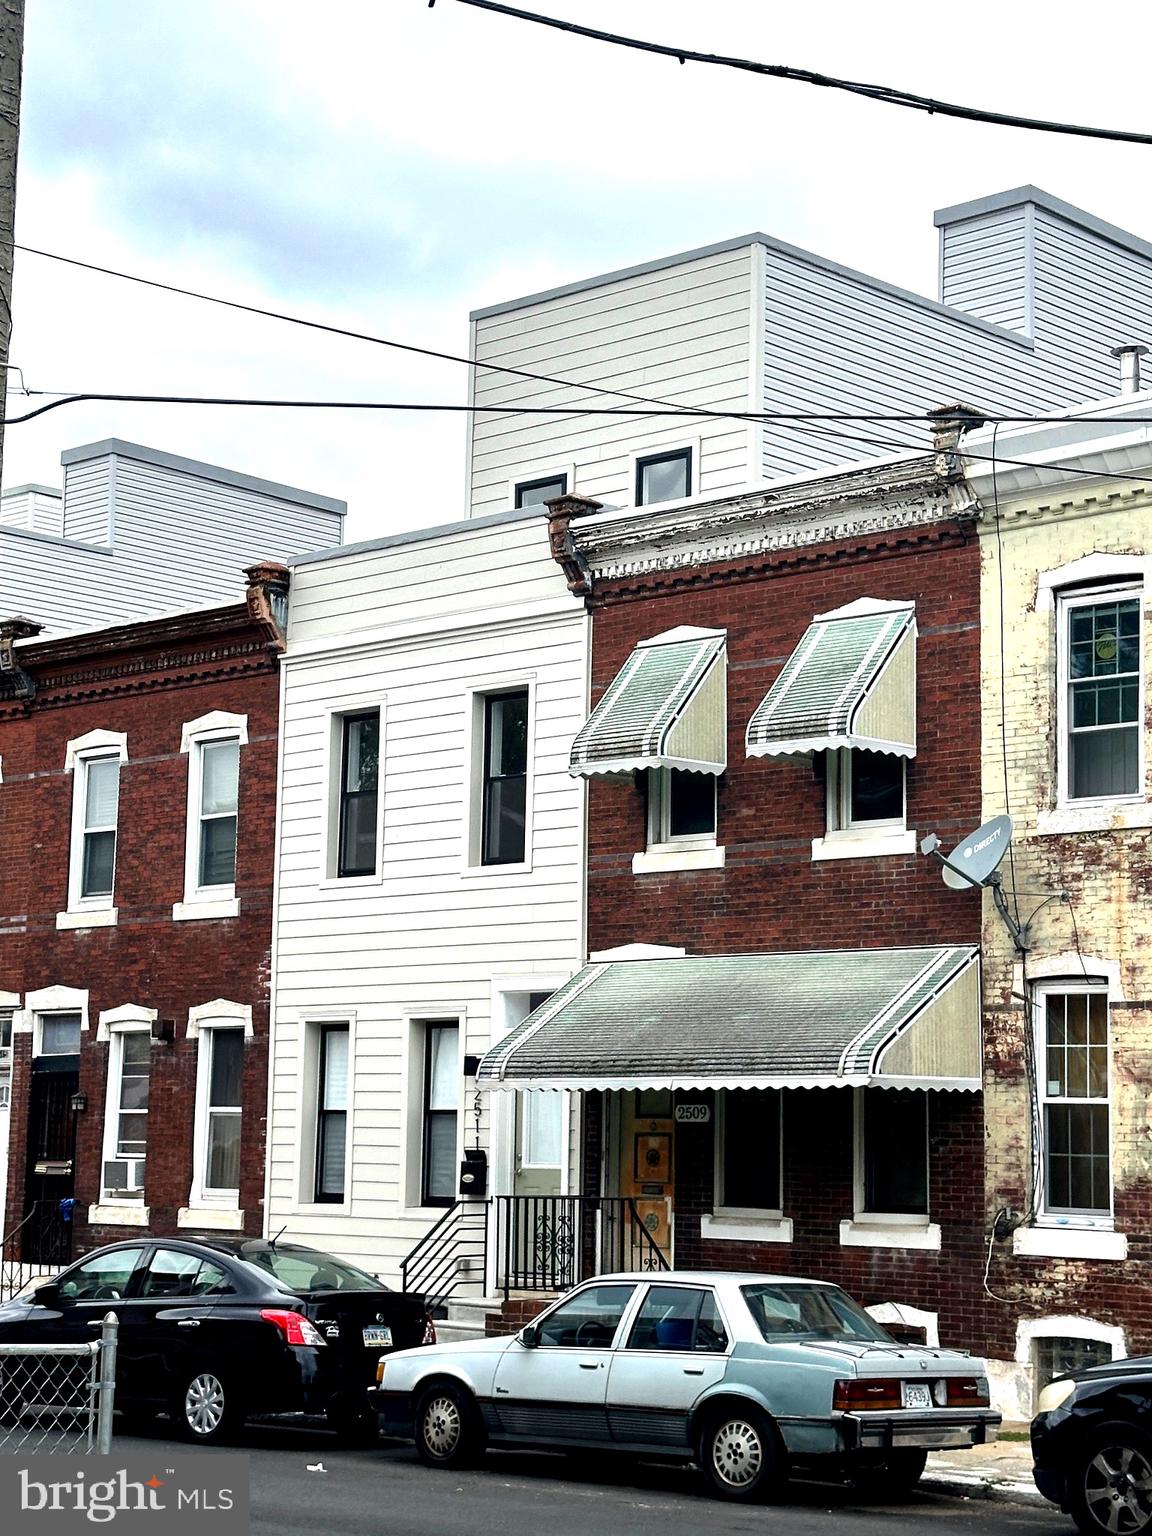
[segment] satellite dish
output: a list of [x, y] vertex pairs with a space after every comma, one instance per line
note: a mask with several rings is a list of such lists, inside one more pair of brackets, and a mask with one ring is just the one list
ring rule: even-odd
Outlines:
[[[969, 889], [973, 884], [984, 885], [996, 870], [1007, 852], [1013, 832], [1013, 823], [1008, 815], [1000, 815], [984, 824], [966, 838], [952, 851], [943, 867], [943, 878], [946, 885], [957, 890]], [[963, 877], [957, 870], [964, 870]]]

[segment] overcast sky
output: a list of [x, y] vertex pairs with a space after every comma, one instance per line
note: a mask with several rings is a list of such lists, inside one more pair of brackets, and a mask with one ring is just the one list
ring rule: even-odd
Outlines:
[[[1152, 238], [1152, 151], [931, 118], [815, 88], [638, 55], [437, 0], [327, 0], [29, 0], [17, 220], [19, 241], [210, 292], [405, 341], [466, 353], [468, 309], [757, 229], [935, 297], [934, 208], [1028, 182]], [[1149, 131], [1152, 108], [1117, 48], [1144, 56], [1150, 29], [1146, 4], [1123, 1], [1063, 25], [1056, 10], [972, 0], [966, 7], [839, 0], [787, 5], [749, 0], [538, 0], [537, 10], [636, 35], [869, 80], [1001, 110]], [[467, 370], [147, 290], [20, 253], [16, 263], [12, 357], [34, 389], [464, 402]], [[125, 405], [74, 405], [6, 433], [4, 483], [59, 482], [61, 449], [113, 435], [347, 499], [351, 539], [463, 516], [463, 427], [461, 418]]]

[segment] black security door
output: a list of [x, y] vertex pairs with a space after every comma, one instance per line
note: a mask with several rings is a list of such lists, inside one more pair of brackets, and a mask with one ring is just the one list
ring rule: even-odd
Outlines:
[[60, 1201], [73, 1199], [75, 1184], [74, 1162], [76, 1133], [75, 1116], [71, 1101], [78, 1088], [78, 1056], [54, 1056], [35, 1060], [30, 1091], [24, 1214], [27, 1220], [21, 1231], [21, 1257], [26, 1264], [65, 1264], [71, 1256], [72, 1222], [63, 1217]]

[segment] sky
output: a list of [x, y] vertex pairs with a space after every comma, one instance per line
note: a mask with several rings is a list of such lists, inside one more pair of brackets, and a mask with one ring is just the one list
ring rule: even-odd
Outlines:
[[[636, 54], [440, 0], [273, 0], [29, 0], [26, 29], [17, 218], [19, 243], [394, 340], [466, 354], [470, 309], [758, 229], [910, 289], [936, 296], [936, 208], [1029, 182], [1152, 239], [1152, 148], [1085, 141], [931, 117], [813, 87]], [[653, 40], [818, 70], [1019, 114], [1152, 131], [1146, 91], [1126, 87], [1116, 40], [1144, 53], [1151, 29], [1146, 4], [1123, 0], [1100, 13], [1046, 9], [973, 0], [963, 9], [875, 0], [786, 6], [753, 0], [539, 0], [528, 8]], [[467, 369], [169, 295], [18, 252], [15, 269], [9, 415], [22, 414], [19, 377], [29, 389], [465, 403]], [[60, 451], [113, 435], [348, 501], [347, 538], [361, 539], [465, 516], [462, 416], [77, 403], [6, 429], [3, 484], [61, 483]]]

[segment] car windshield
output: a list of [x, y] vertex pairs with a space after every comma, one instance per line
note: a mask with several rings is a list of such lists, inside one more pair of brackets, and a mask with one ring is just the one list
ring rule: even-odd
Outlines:
[[829, 1286], [781, 1284], [756, 1284], [740, 1287], [754, 1321], [768, 1342], [821, 1340], [862, 1343], [893, 1343], [892, 1337], [843, 1291]]
[[302, 1293], [316, 1291], [338, 1291], [349, 1292], [381, 1291], [389, 1289], [379, 1279], [325, 1252], [300, 1248], [265, 1247], [242, 1249], [242, 1259], [271, 1273], [285, 1288]]

